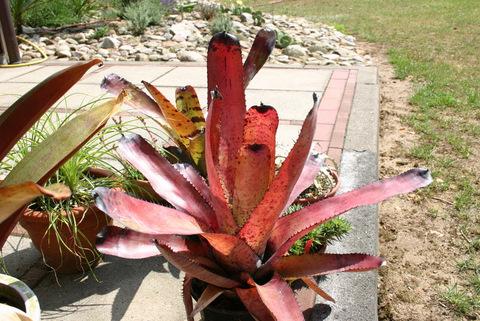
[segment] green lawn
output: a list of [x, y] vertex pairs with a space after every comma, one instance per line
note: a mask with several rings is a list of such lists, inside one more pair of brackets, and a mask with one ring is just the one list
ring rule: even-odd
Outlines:
[[480, 1], [474, 0], [285, 0], [273, 5], [268, 4], [271, 0], [246, 1], [263, 12], [301, 16], [336, 26], [338, 30], [356, 35], [360, 40], [387, 45], [390, 60], [394, 67], [398, 78], [403, 79], [408, 77], [415, 83], [415, 94], [410, 98], [416, 112], [404, 119], [421, 137], [417, 145], [408, 152], [412, 158], [431, 168], [435, 177], [440, 178], [422, 196], [447, 200], [452, 206], [445, 204], [442, 214], [452, 217], [458, 222], [458, 229], [465, 237], [465, 246], [463, 250], [468, 259], [458, 263], [458, 278], [466, 281], [460, 286], [453, 285], [438, 296], [455, 312], [464, 316], [480, 313], [480, 193], [480, 161]]

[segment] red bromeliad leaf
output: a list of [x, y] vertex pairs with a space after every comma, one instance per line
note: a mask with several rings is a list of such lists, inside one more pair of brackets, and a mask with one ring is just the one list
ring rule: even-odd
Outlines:
[[123, 228], [116, 226], [107, 226], [101, 233], [101, 235], [97, 237], [96, 247], [99, 252], [105, 254], [130, 259], [141, 259], [160, 255], [160, 252], [154, 242], [155, 236], [154, 234], [146, 234]]
[[176, 105], [177, 109], [187, 116], [195, 125], [197, 129], [202, 130], [205, 126], [205, 120], [203, 112], [200, 105], [198, 97], [195, 90], [192, 86], [184, 86], [176, 89]]
[[198, 279], [221, 288], [234, 288], [240, 286], [238, 282], [213, 272], [202, 266], [181, 253], [176, 253], [172, 251], [169, 247], [159, 244], [159, 248], [163, 256], [171, 263], [179, 269], [190, 275], [190, 276]]
[[193, 310], [193, 303], [191, 294], [191, 290], [193, 278], [186, 274], [183, 281], [182, 291], [183, 299], [187, 316], [187, 321], [194, 321], [194, 318], [190, 316]]
[[94, 59], [88, 62], [77, 64], [62, 70], [49, 77], [37, 85], [19, 99], [10, 107], [0, 115], [0, 162], [4, 157], [15, 144], [46, 111], [62, 96], [93, 66], [103, 62], [98, 59]]
[[355, 272], [372, 270], [381, 266], [383, 262], [382, 258], [365, 254], [333, 254], [318, 253], [314, 254], [305, 254], [298, 256], [291, 255], [278, 258], [272, 265], [273, 269], [283, 277], [286, 278], [300, 278], [308, 276], [323, 275], [340, 272]]
[[207, 117], [207, 122], [205, 136], [205, 160], [208, 176], [208, 180], [212, 198], [212, 205], [214, 209], [220, 230], [225, 233], [234, 234], [238, 228], [226, 201], [224, 186], [217, 171], [215, 157], [217, 156], [218, 148], [215, 144], [218, 143], [219, 137], [219, 124], [220, 110], [214, 106], [222, 101], [222, 99], [216, 91], [212, 92], [213, 99], [211, 102], [209, 111]]
[[141, 233], [152, 234], [167, 234], [190, 235], [200, 234], [205, 231], [196, 220], [192, 216], [176, 210], [134, 198], [122, 192], [104, 188], [96, 188], [93, 192], [97, 207], [114, 219], [118, 221], [127, 227]]
[[157, 104], [154, 100], [145, 93], [139, 88], [125, 79], [113, 73], [106, 76], [103, 80], [101, 84], [101, 88], [112, 94], [116, 96], [120, 94], [123, 90], [126, 95], [124, 103], [133, 108], [140, 110], [144, 113], [152, 117], [159, 117], [164, 119], [162, 112]]
[[244, 225], [254, 208], [259, 204], [268, 188], [270, 181], [270, 167], [271, 161], [274, 157], [267, 146], [262, 144], [254, 144], [250, 145], [243, 145], [239, 152], [238, 159], [237, 173], [235, 181], [235, 185], [232, 203], [233, 206], [232, 211], [236, 222], [240, 227]]
[[[241, 49], [239, 42], [235, 37], [226, 33], [217, 33], [211, 40], [209, 44], [207, 61], [208, 85], [208, 93], [217, 89], [222, 96], [221, 105], [215, 105], [211, 108], [221, 108], [220, 113], [219, 122], [221, 129], [221, 134], [218, 147], [212, 147], [222, 149], [221, 158], [218, 163], [219, 176], [225, 179], [224, 183], [227, 190], [231, 196], [234, 183], [237, 153], [243, 141], [243, 132], [246, 107], [243, 80], [243, 71]], [[209, 106], [212, 98], [209, 94]]]
[[129, 162], [146, 177], [156, 192], [176, 208], [180, 210], [188, 213], [215, 229], [217, 225], [212, 209], [201, 196], [190, 182], [186, 179], [163, 157], [146, 141], [140, 135], [131, 135], [120, 140], [118, 150], [121, 156]]
[[236, 288], [236, 293], [250, 314], [254, 316], [256, 320], [265, 321], [275, 321], [275, 320], [268, 309], [262, 301], [258, 293], [257, 289], [255, 287], [246, 289], [240, 288]]
[[302, 171], [291, 193], [286, 205], [285, 210], [288, 208], [303, 191], [313, 184], [316, 177], [324, 164], [325, 160], [325, 156], [317, 153], [311, 153], [308, 158]]
[[331, 302], [335, 303], [335, 301], [330, 295], [320, 288], [318, 287], [317, 283], [313, 278], [309, 277], [301, 277], [302, 281], [311, 289], [317, 294], [319, 295], [326, 300]]
[[304, 318], [300, 308], [295, 298], [293, 291], [290, 287], [287, 282], [282, 279], [276, 272], [271, 280], [264, 285], [260, 285], [256, 284], [256, 288], [262, 301], [272, 314], [276, 321], [304, 321]]
[[208, 306], [211, 303], [224, 292], [226, 290], [212, 285], [208, 285], [199, 298], [195, 307], [189, 316], [193, 317], [198, 313]]
[[245, 243], [245, 242], [233, 235], [214, 233], [205, 233], [201, 236], [207, 240], [211, 247], [214, 255], [220, 263], [231, 271], [254, 273], [260, 261], [257, 255]]
[[319, 201], [292, 214], [280, 218], [273, 229], [269, 243], [269, 249], [274, 255], [268, 260], [271, 261], [283, 255], [293, 244], [297, 240], [305, 235], [320, 224], [345, 212], [356, 207], [361, 206], [375, 204], [393, 196], [411, 192], [419, 188], [427, 186], [432, 182], [429, 170], [416, 168], [408, 171], [398, 176], [373, 183], [343, 194]]
[[267, 146], [270, 151], [270, 155], [272, 155], [270, 163], [270, 167], [268, 171], [270, 175], [270, 183], [275, 175], [275, 154], [276, 132], [278, 127], [279, 121], [278, 115], [275, 109], [270, 106], [262, 105], [260, 106], [252, 106], [247, 112], [245, 121], [244, 136], [244, 144], [263, 144]]
[[303, 125], [297, 141], [282, 165], [277, 176], [273, 180], [263, 199], [252, 213], [246, 224], [240, 230], [239, 235], [259, 255], [263, 253], [272, 229], [277, 219], [284, 208], [295, 185], [301, 173], [311, 147], [316, 126], [317, 111], [319, 103], [316, 95], [314, 95], [314, 106], [307, 116]]
[[247, 88], [250, 82], [262, 67], [268, 59], [275, 46], [276, 38], [276, 31], [266, 28], [260, 30], [257, 34], [250, 51], [248, 56], [244, 64], [244, 87]]

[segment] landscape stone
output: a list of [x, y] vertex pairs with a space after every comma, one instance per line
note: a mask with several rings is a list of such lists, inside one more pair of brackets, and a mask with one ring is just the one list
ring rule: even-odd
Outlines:
[[307, 49], [299, 45], [291, 45], [287, 47], [283, 50], [283, 52], [284, 54], [291, 57], [301, 57], [307, 55], [308, 51]]
[[177, 57], [180, 61], [185, 62], [202, 62], [204, 61], [204, 57], [200, 54], [194, 51], [188, 51], [182, 50], [177, 53]]
[[104, 37], [100, 45], [100, 48], [107, 49], [112, 49], [117, 48], [121, 45], [121, 41], [116, 38], [112, 37]]

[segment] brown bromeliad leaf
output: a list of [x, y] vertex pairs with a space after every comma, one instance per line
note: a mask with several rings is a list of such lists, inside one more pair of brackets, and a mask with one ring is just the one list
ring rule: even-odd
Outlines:
[[247, 88], [249, 83], [263, 66], [268, 59], [275, 46], [276, 38], [276, 32], [273, 30], [267, 28], [263, 28], [258, 32], [254, 41], [252, 47], [246, 60], [244, 64], [244, 88]]
[[3, 223], [13, 213], [38, 197], [43, 195], [51, 197], [57, 200], [61, 200], [70, 197], [71, 193], [70, 189], [64, 185], [60, 184], [54, 184], [44, 188], [32, 182], [27, 182], [18, 184], [0, 187], [0, 223]]
[[204, 309], [225, 291], [225, 289], [220, 288], [213, 285], [207, 285], [206, 289], [204, 290], [199, 298], [195, 307], [191, 313], [190, 312], [190, 317], [194, 318], [193, 317]]
[[184, 86], [176, 89], [176, 105], [177, 109], [190, 119], [195, 125], [199, 130], [203, 130], [205, 126], [205, 120], [203, 112], [197, 95], [195, 89], [191, 86]]
[[236, 293], [250, 314], [254, 316], [257, 320], [266, 321], [275, 321], [271, 313], [267, 307], [266, 307], [258, 293], [256, 286], [251, 288], [236, 288]]

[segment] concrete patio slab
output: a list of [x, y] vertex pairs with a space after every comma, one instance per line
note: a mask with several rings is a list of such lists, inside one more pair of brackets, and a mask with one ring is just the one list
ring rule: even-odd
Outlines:
[[[315, 144], [340, 163], [342, 186], [340, 193], [377, 179], [378, 85], [376, 68], [307, 68], [275, 66], [262, 69], [247, 91], [247, 105], [253, 105], [262, 102], [276, 107], [281, 119], [278, 131], [277, 150], [280, 155], [286, 155], [300, 132], [302, 122], [312, 105], [312, 91], [323, 97], [318, 118]], [[32, 285], [41, 302], [44, 320], [89, 320], [93, 321], [114, 320], [163, 320], [182, 321], [186, 319], [180, 293], [181, 285], [181, 273], [160, 258], [136, 261], [108, 257], [95, 271], [96, 280], [92, 275], [59, 277], [60, 287], [53, 274], [48, 273], [41, 267], [38, 254], [30, 245], [29, 241], [24, 239], [16, 252], [12, 246], [6, 258], [17, 275], [28, 279], [27, 283]], [[114, 71], [136, 83], [143, 79], [153, 81], [167, 97], [173, 100], [175, 87], [190, 84], [194, 85], [201, 101], [206, 102], [206, 71], [203, 65], [123, 64], [106, 66], [88, 73], [69, 93], [80, 93], [69, 97], [67, 105], [75, 106], [103, 94], [97, 85], [105, 75]], [[332, 275], [320, 285], [335, 297], [337, 305], [330, 305], [319, 299], [312, 320], [341, 320], [376, 321], [377, 277], [375, 272]], [[346, 213], [354, 229], [345, 240], [328, 248], [327, 252], [367, 252], [376, 255], [378, 238], [377, 223], [377, 207], [371, 206]], [[35, 85], [24, 80], [41, 81], [45, 75], [38, 70], [33, 71], [42, 77], [35, 80], [29, 75], [18, 73], [4, 81], [0, 80], [0, 111], [11, 103], [11, 99], [2, 99], [4, 93], [22, 94]], [[9, 242], [19, 242], [18, 238], [11, 236]], [[132, 119], [130, 115], [124, 111], [124, 119]], [[50, 65], [46, 67], [60, 67], [66, 64]]]

